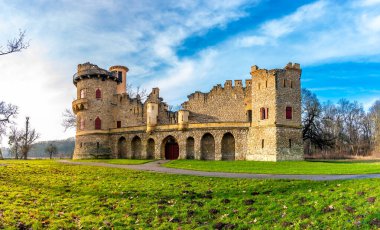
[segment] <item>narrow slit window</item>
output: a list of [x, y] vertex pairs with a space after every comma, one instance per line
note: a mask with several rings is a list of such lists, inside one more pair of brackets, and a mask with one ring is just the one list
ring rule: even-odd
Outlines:
[[286, 85], [286, 81], [287, 80], [283, 79], [283, 86], [285, 89]]
[[286, 107], [286, 119], [291, 120], [292, 118], [292, 107]]
[[293, 140], [289, 139], [289, 148], [292, 148], [292, 141]]
[[264, 139], [262, 139], [261, 142], [261, 147], [264, 148]]

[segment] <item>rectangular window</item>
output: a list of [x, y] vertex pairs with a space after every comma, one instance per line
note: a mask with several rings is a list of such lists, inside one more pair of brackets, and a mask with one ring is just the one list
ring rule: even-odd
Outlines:
[[248, 122], [252, 122], [252, 110], [248, 110], [247, 112], [247, 116]]
[[291, 120], [292, 118], [292, 107], [286, 107], [286, 119], [287, 119]]
[[289, 148], [293, 147], [292, 146], [292, 141], [293, 140], [289, 139]]
[[99, 150], [100, 145], [98, 141], [97, 143], [97, 147]]
[[286, 85], [286, 81], [287, 80], [283, 79], [283, 86], [285, 89]]
[[117, 121], [117, 128], [121, 128], [121, 121]]
[[261, 120], [268, 119], [269, 115], [268, 117], [269, 113], [269, 108], [260, 108], [260, 116]]
[[264, 148], [264, 140], [263, 138], [261, 142], [262, 148]]
[[122, 72], [120, 71], [118, 71], [118, 79], [121, 83], [122, 81]]

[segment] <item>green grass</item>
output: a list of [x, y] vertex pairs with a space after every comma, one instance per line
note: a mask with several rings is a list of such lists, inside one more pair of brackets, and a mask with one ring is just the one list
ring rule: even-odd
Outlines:
[[42, 160], [31, 160], [29, 161], [0, 161], [8, 166], [0, 166], [0, 229], [23, 229], [27, 228], [40, 229], [44, 228], [53, 229], [101, 229], [218, 229], [232, 227], [239, 229], [348, 229], [352, 228], [375, 229], [380, 226], [380, 179], [371, 179], [323, 182], [288, 180], [265, 180], [213, 178], [143, 172], [120, 169], [60, 164], [54, 161]]
[[250, 173], [269, 174], [361, 174], [380, 173], [380, 161], [336, 161], [297, 161], [275, 162], [240, 161], [211, 161], [189, 160], [178, 160], [174, 161], [171, 161], [163, 165], [166, 167], [186, 169], [205, 171], [220, 172]]
[[152, 160], [146, 160], [128, 159], [90, 159], [86, 160], [72, 160], [75, 162], [90, 162], [101, 163], [118, 164], [134, 165], [139, 164], [144, 164], [150, 162], [152, 162]]

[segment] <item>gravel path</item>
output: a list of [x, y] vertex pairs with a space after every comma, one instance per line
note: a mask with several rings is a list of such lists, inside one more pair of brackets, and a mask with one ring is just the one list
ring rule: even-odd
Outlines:
[[136, 170], [148, 171], [171, 174], [188, 175], [200, 176], [211, 177], [234, 178], [240, 178], [263, 179], [287, 179], [310, 180], [316, 181], [335, 180], [357, 179], [376, 178], [380, 178], [380, 174], [364, 174], [342, 175], [299, 175], [277, 174], [262, 174], [240, 173], [211, 172], [191, 170], [170, 168], [164, 167], [160, 165], [169, 161], [165, 160], [160, 160], [144, 164], [136, 165], [123, 165], [103, 163], [89, 162], [76, 162], [65, 160], [60, 160], [61, 163], [77, 165], [97, 166], [113, 168], [120, 168]]

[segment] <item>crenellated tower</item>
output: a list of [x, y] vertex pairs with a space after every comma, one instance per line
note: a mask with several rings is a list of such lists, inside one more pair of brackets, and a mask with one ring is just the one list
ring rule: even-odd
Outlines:
[[300, 82], [301, 72], [300, 65], [290, 63], [283, 69], [274, 69], [272, 70], [260, 69], [256, 66], [252, 66], [251, 70], [252, 82], [252, 118], [249, 143], [250, 154], [247, 155], [247, 159], [252, 160], [277, 161], [286, 160], [303, 160], [303, 149], [301, 133], [301, 91]]

